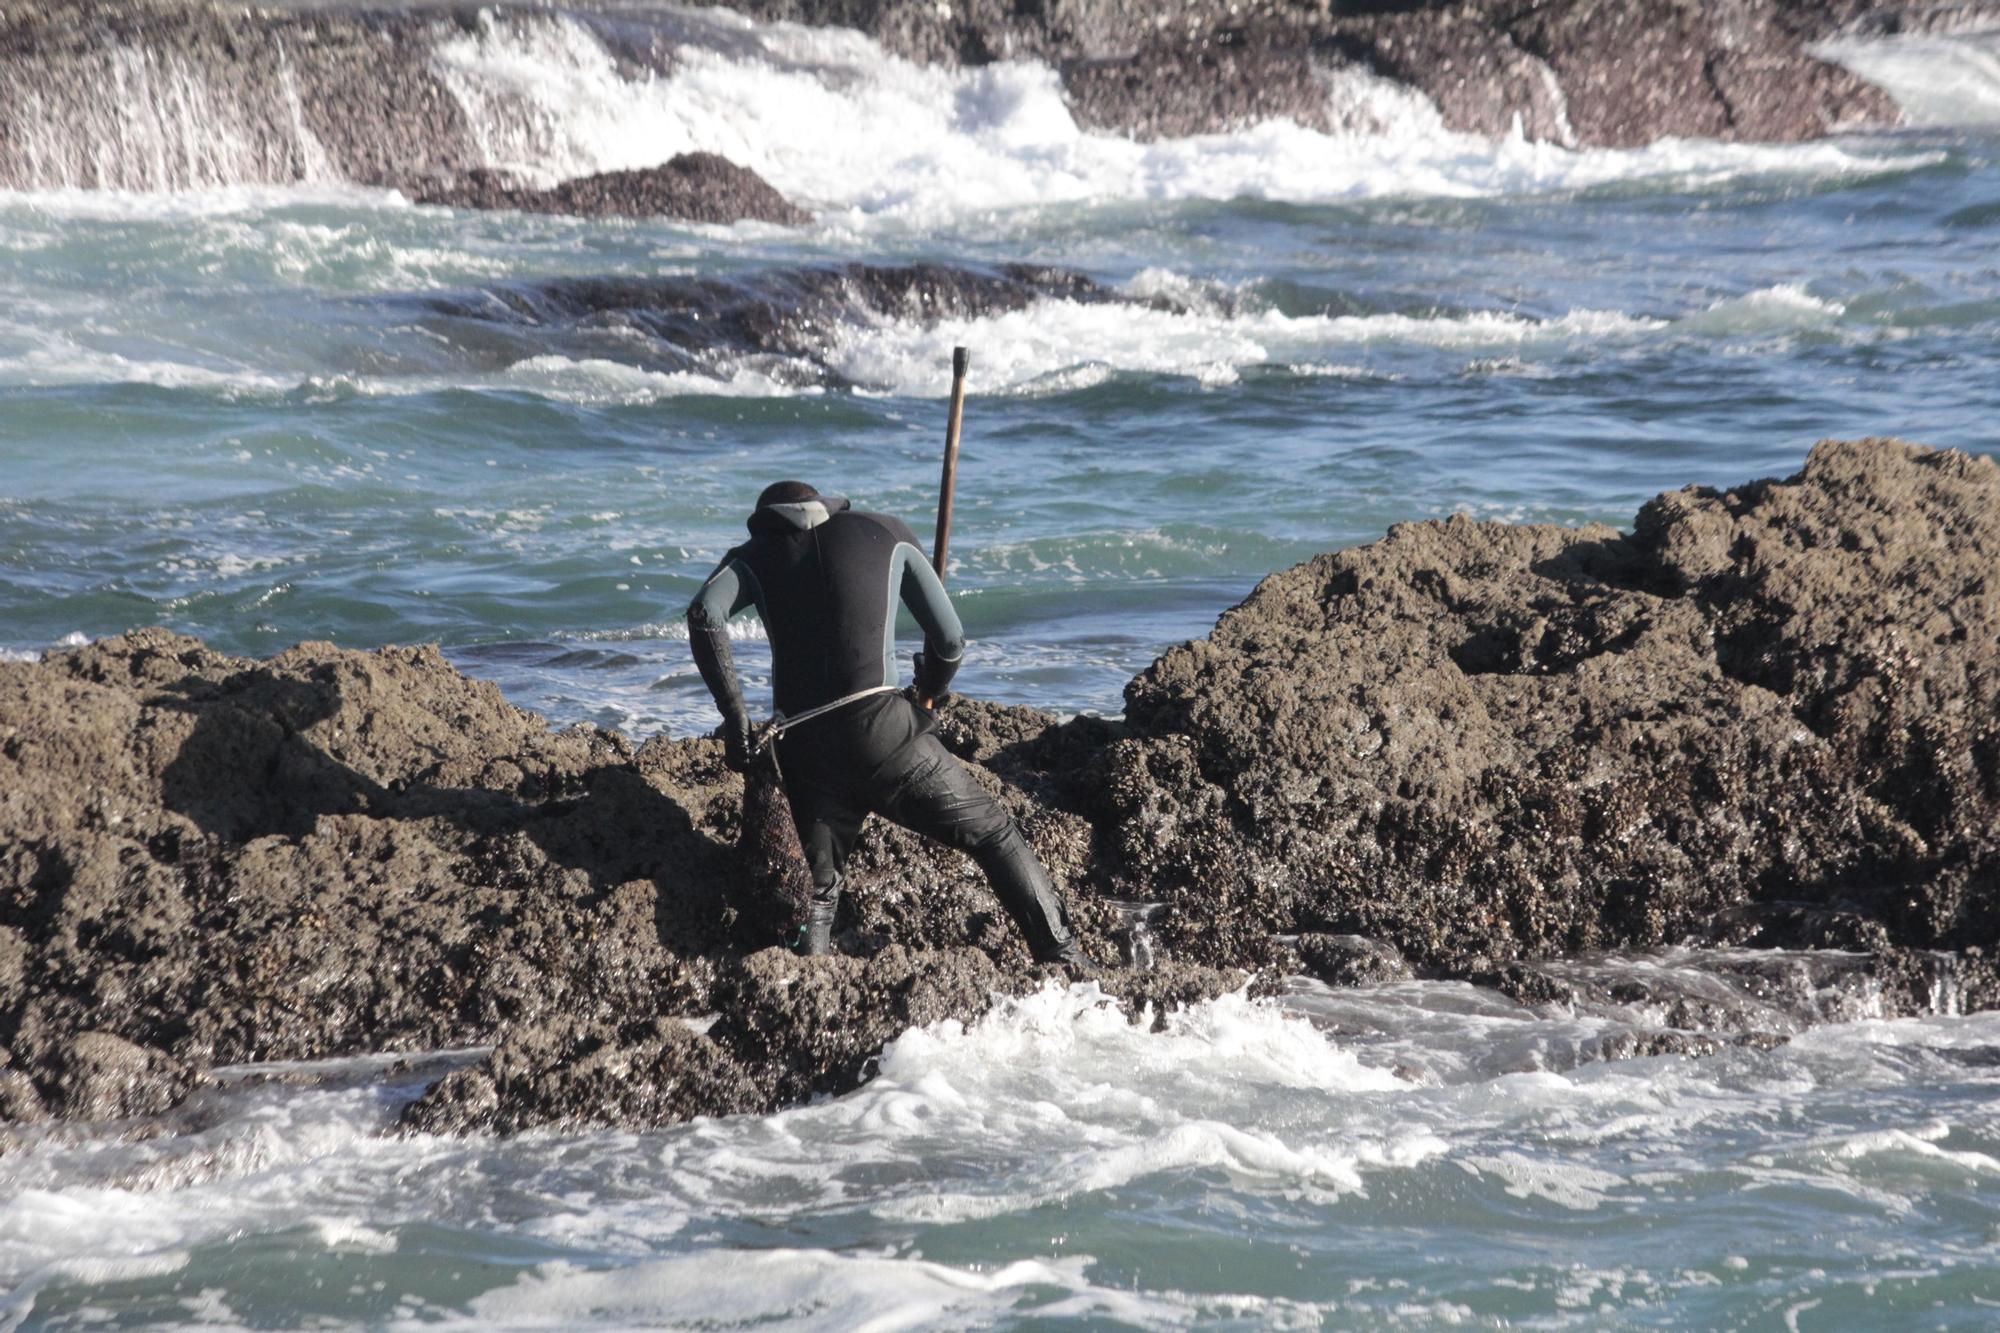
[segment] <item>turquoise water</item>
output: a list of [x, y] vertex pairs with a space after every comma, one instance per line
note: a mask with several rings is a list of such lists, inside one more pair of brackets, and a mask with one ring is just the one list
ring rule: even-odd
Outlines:
[[[803, 230], [458, 214], [331, 182], [169, 194], [0, 193], [0, 649], [14, 656], [158, 622], [251, 655], [322, 637], [353, 646], [428, 641], [549, 718], [687, 735], [713, 724], [678, 617], [764, 481], [795, 475], [930, 526], [951, 345], [974, 353], [952, 583], [974, 641], [964, 689], [1062, 712], [1119, 712], [1124, 681], [1281, 567], [1424, 516], [1623, 523], [1658, 489], [1792, 472], [1815, 438], [1887, 433], [1991, 454], [2000, 410], [2000, 139], [1991, 128], [1990, 39], [1870, 48], [1853, 57], [1906, 97], [1912, 128], [1791, 149], [1685, 143], [1615, 154], [1458, 139], [1394, 100], [1370, 133], [1328, 137], [1280, 126], [1147, 149], [1065, 130], [1047, 70], [915, 71], [857, 40], [776, 29], [670, 85], [625, 86], [564, 32], [478, 36], [439, 54], [476, 81], [508, 70], [545, 114], [534, 136], [495, 147], [555, 173], [647, 162], [706, 132], [822, 216]], [[979, 1027], [907, 1036], [869, 1090], [785, 1115], [670, 1131], [462, 1144], [383, 1137], [411, 1081], [343, 1065], [318, 1086], [219, 1090], [157, 1138], [69, 1131], [0, 1152], [0, 1325], [402, 1323], [961, 1326], [1987, 1327], [2000, 1296], [2000, 1151], [1989, 1018], [1873, 1022], [1864, 1003], [1780, 1050], [1572, 1067], [1577, 1042], [1620, 1016], [1533, 1009], [1430, 983], [1200, 1008], [1167, 1038], [1124, 1031], [1075, 994], [1050, 994]], [[783, 354], [669, 345], [628, 314], [530, 324], [500, 313], [559, 277], [735, 278], [850, 262], [1064, 265], [1130, 298], [929, 321], [848, 305]], [[953, 108], [919, 131], [911, 108]]]

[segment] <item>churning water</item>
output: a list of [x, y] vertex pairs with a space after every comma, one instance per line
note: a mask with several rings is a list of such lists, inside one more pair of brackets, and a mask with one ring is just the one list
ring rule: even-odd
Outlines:
[[[953, 582], [974, 641], [965, 689], [1063, 712], [1118, 712], [1125, 679], [1286, 564], [1428, 515], [1622, 523], [1655, 490], [1791, 472], [1815, 438], [1883, 433], [1991, 453], [2000, 401], [2000, 45], [1978, 35], [1847, 46], [1836, 53], [1898, 93], [1911, 129], [1787, 148], [1673, 142], [1615, 153], [1449, 135], [1422, 102], [1364, 79], [1334, 82], [1340, 135], [1282, 126], [1148, 146], [1077, 130], [1046, 67], [920, 70], [851, 35], [721, 20], [669, 79], [629, 73], [578, 25], [555, 19], [462, 31], [435, 52], [493, 162], [551, 179], [709, 148], [753, 168], [820, 216], [804, 229], [453, 213], [323, 178], [288, 187], [231, 183], [221, 143], [213, 188], [165, 195], [54, 190], [0, 194], [0, 653], [164, 622], [244, 653], [320, 637], [355, 646], [428, 640], [550, 718], [684, 734], [712, 724], [677, 616], [765, 480], [797, 475], [928, 527], [952, 344], [974, 351]], [[908, 1033], [862, 1092], [790, 1112], [663, 1131], [450, 1142], [382, 1135], [422, 1078], [363, 1061], [213, 1088], [150, 1138], [64, 1129], [0, 1152], [0, 1323], [758, 1324], [1255, 1326], [1990, 1327], [2000, 1302], [2000, 1019], [1878, 1021], [1860, 1001], [1777, 1049], [1576, 1065], [1610, 1014], [1529, 1008], [1458, 985], [1414, 984], [1206, 1004], [1147, 1035], [1072, 990], [1031, 997], [974, 1026]], [[612, 276], [766, 290], [803, 268], [853, 261], [1072, 266], [1131, 300], [1039, 299], [1023, 308], [931, 322], [853, 302], [784, 354], [661, 341], [630, 317], [528, 317], [559, 278]], [[132, 151], [182, 155], [204, 125], [159, 112]]]

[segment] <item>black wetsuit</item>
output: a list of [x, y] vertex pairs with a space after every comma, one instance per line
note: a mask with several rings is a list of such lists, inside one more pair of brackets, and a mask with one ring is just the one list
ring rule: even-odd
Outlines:
[[[748, 520], [752, 539], [726, 554], [687, 610], [694, 660], [723, 713], [726, 734], [742, 737], [750, 723], [726, 634], [727, 619], [754, 606], [772, 642], [774, 696], [781, 716], [792, 718], [897, 681], [894, 647], [896, 604], [907, 604], [924, 630], [925, 650], [918, 660], [917, 690], [930, 698], [943, 694], [964, 652], [963, 630], [941, 583], [904, 523], [890, 516], [855, 511], [843, 499], [823, 497], [760, 507]], [[827, 953], [844, 865], [868, 814], [875, 813], [972, 855], [1039, 960], [1075, 961], [1078, 953], [1060, 897], [1010, 815], [936, 739], [932, 714], [902, 692], [876, 692], [791, 725], [779, 741], [780, 767], [814, 879], [814, 900], [804, 943], [807, 953]]]

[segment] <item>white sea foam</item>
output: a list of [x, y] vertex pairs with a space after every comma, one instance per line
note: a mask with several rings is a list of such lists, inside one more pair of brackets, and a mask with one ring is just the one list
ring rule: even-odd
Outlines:
[[0, 215], [17, 209], [30, 216], [41, 215], [64, 219], [123, 222], [158, 222], [257, 214], [316, 205], [359, 210], [402, 210], [411, 207], [408, 198], [398, 191], [344, 183], [317, 183], [293, 185], [245, 184], [172, 191], [92, 190], [69, 188], [38, 190], [0, 189]]
[[492, 164], [544, 179], [656, 164], [677, 152], [708, 149], [748, 166], [789, 195], [825, 211], [832, 226], [882, 217], [917, 223], [1019, 208], [1112, 201], [1243, 197], [1307, 203], [1406, 195], [1463, 198], [1576, 190], [1640, 178], [1700, 189], [1742, 175], [1768, 172], [1833, 175], [1917, 166], [1936, 156], [1821, 143], [1778, 147], [1665, 140], [1644, 149], [1576, 151], [1517, 138], [1495, 141], [1448, 133], [1415, 95], [1353, 70], [1329, 73], [1329, 108], [1344, 132], [1329, 134], [1281, 120], [1235, 132], [1150, 143], [1079, 129], [1065, 102], [1057, 73], [1045, 64], [1011, 61], [961, 69], [917, 65], [892, 56], [856, 32], [716, 18], [731, 33], [725, 49], [684, 48], [672, 77], [626, 78], [609, 52], [581, 25], [565, 18], [533, 23], [491, 21], [440, 48], [439, 59], [472, 120], [487, 129], [485, 149]]
[[13, 354], [0, 353], [0, 386], [16, 385], [37, 387], [88, 384], [139, 384], [176, 389], [195, 389], [256, 396], [284, 393], [297, 386], [297, 379], [241, 366], [225, 368], [161, 358], [135, 358], [88, 346], [57, 330], [38, 333], [39, 343]]
[[501, 383], [559, 400], [589, 404], [645, 404], [693, 394], [726, 397], [771, 397], [809, 395], [821, 392], [816, 386], [797, 387], [783, 384], [756, 370], [738, 367], [723, 378], [694, 372], [657, 372], [599, 358], [573, 359], [557, 355], [540, 355], [516, 363], [506, 371]]
[[[211, 1249], [232, 1236], [286, 1232], [338, 1254], [344, 1269], [418, 1293], [439, 1241], [467, 1231], [574, 1255], [515, 1276], [500, 1265], [483, 1293], [445, 1305], [421, 1296], [389, 1321], [522, 1326], [786, 1326], [880, 1320], [883, 1327], [974, 1326], [1017, 1315], [1169, 1326], [1223, 1317], [1264, 1325], [1369, 1322], [1371, 1293], [1408, 1308], [1415, 1323], [1447, 1322], [1459, 1303], [1420, 1266], [1378, 1270], [1334, 1301], [1214, 1289], [1215, 1274], [1176, 1274], [1123, 1256], [1104, 1262], [1062, 1241], [1120, 1233], [1163, 1210], [1224, 1219], [1266, 1248], [1338, 1224], [1361, 1241], [1409, 1225], [1412, 1206], [1444, 1238], [1475, 1236], [1497, 1216], [1601, 1214], [1659, 1207], [1658, 1241], [1687, 1250], [1675, 1207], [1694, 1195], [1724, 1257], [1752, 1238], [1735, 1198], [1765, 1199], [1755, 1229], [1785, 1214], [1779, 1196], [1839, 1198], [1842, 1213], [1912, 1225], [1942, 1193], [1990, 1192], [2000, 1168], [1989, 1123], [1909, 1115], [1930, 1052], [1991, 1048], [2000, 1016], [1862, 1023], [1819, 1029], [1776, 1051], [1588, 1066], [1571, 1072], [1483, 1072], [1503, 1026], [1561, 1050], [1582, 1016], [1551, 1016], [1458, 986], [1412, 983], [1344, 992], [1338, 1038], [1285, 1005], [1230, 995], [1170, 1017], [1161, 1032], [1127, 1022], [1087, 986], [1041, 990], [972, 1022], [907, 1032], [882, 1053], [880, 1077], [853, 1094], [776, 1114], [704, 1121], [657, 1134], [602, 1133], [463, 1142], [382, 1134], [396, 1103], [366, 1088], [328, 1091], [222, 1081], [235, 1110], [212, 1107], [186, 1132], [124, 1142], [76, 1128], [0, 1156], [0, 1285], [13, 1286], [0, 1325], [26, 1317], [41, 1290], [174, 1276], [203, 1291], [206, 1323], [230, 1322], [231, 1280]], [[1669, 1281], [1640, 1269], [1525, 1260], [1512, 1287], [1590, 1308], [1629, 1287], [1658, 1293], [1711, 1284], [1744, 1266], [1716, 1257]], [[739, 1227], [797, 1239], [771, 1249], [716, 1238]], [[1455, 1074], [1413, 1082], [1386, 1066], [1415, 1059]], [[954, 1256], [922, 1252], [934, 1235]], [[1936, 1263], [1979, 1262], [1941, 1250]]]
[[2000, 124], [2000, 32], [1988, 31], [1941, 35], [1917, 35], [1864, 39], [1835, 39], [1816, 48], [1817, 54], [1841, 64], [1888, 91], [1911, 124], [1933, 126], [1974, 126]]
[[[838, 333], [828, 360], [842, 374], [874, 391], [908, 396], [940, 396], [947, 388], [937, 369], [936, 346], [953, 343], [979, 346], [982, 391], [1036, 394], [1070, 390], [1082, 371], [1184, 375], [1213, 386], [1233, 382], [1248, 368], [1267, 365], [1356, 378], [1369, 372], [1340, 362], [1340, 353], [1373, 346], [1440, 348], [1492, 355], [1577, 344], [1595, 347], [1653, 339], [1779, 335], [1831, 328], [1844, 316], [1844, 308], [1788, 283], [1717, 301], [1677, 317], [1600, 310], [1576, 310], [1546, 318], [1497, 310], [1426, 316], [1403, 314], [1289, 316], [1271, 310], [1225, 313], [1212, 301], [1199, 301], [1185, 310], [1048, 300], [1017, 311], [926, 326], [911, 320], [855, 325]], [[1144, 292], [1186, 291], [1156, 273], [1145, 275]]]
[[483, 1295], [471, 1304], [472, 1324], [524, 1328], [567, 1328], [582, 1323], [652, 1323], [669, 1311], [673, 1326], [685, 1328], [834, 1328], [879, 1331], [982, 1327], [1023, 1305], [1045, 1316], [1092, 1317], [1138, 1327], [1185, 1322], [1173, 1303], [1095, 1284], [1086, 1275], [1091, 1261], [1086, 1256], [1018, 1261], [987, 1272], [895, 1254], [846, 1254], [822, 1250], [775, 1249], [695, 1255], [594, 1272], [564, 1262], [547, 1265], [515, 1284]]

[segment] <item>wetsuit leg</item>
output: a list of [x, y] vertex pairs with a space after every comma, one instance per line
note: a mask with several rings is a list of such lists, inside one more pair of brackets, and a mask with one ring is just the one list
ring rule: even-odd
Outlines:
[[815, 957], [832, 953], [831, 935], [839, 901], [843, 870], [868, 812], [812, 783], [787, 776], [785, 785], [813, 881], [813, 892], [798, 952]]
[[907, 828], [968, 853], [985, 873], [997, 897], [1021, 930], [1037, 961], [1070, 961], [1082, 959], [1063, 904], [1049, 876], [1009, 813], [933, 735], [927, 732], [910, 741], [903, 755], [899, 780], [876, 808], [886, 817]]

